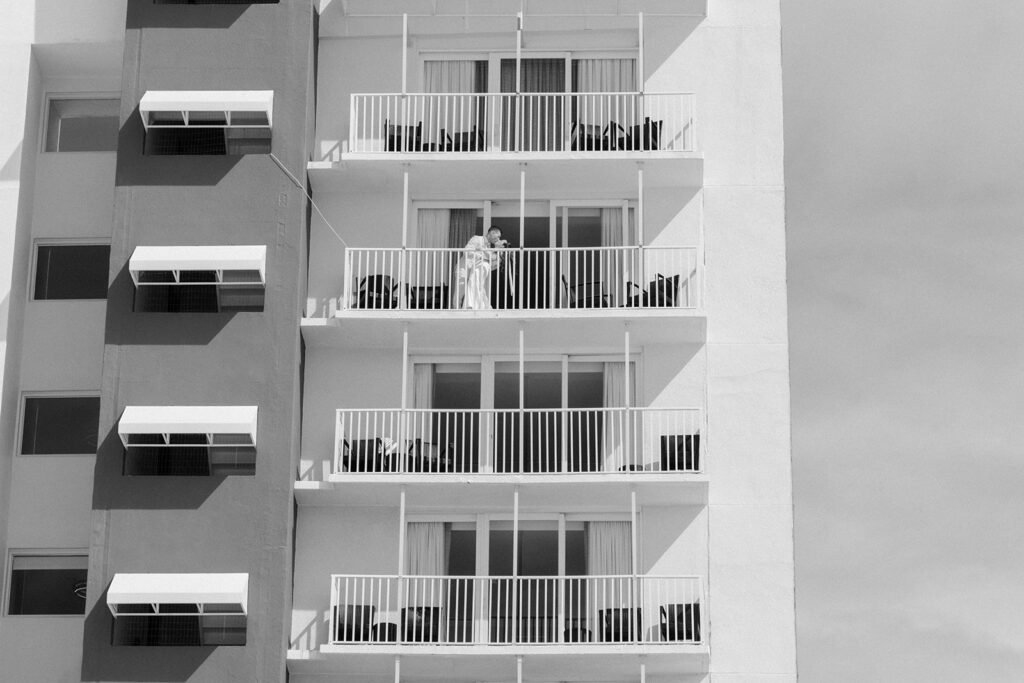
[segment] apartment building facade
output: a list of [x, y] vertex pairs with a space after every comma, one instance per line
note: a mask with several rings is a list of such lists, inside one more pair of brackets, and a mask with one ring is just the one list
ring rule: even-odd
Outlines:
[[5, 559], [0, 651], [12, 681], [795, 681], [779, 7], [736, 0], [451, 0], [84, 3], [69, 15], [38, 0], [6, 38], [14, 97], [2, 219], [11, 273], [1, 423], [6, 445], [0, 475]]

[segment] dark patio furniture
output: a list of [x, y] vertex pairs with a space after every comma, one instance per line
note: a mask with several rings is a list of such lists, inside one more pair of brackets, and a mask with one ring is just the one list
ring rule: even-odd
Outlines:
[[371, 639], [371, 624], [376, 612], [376, 606], [359, 604], [360, 605], [347, 605], [335, 607], [335, 640], [342, 642], [365, 642]]
[[645, 117], [644, 123], [631, 126], [630, 132], [626, 146], [629, 151], [654, 151], [660, 149], [660, 137], [663, 124], [663, 120], [652, 121], [650, 117]]
[[700, 603], [677, 603], [660, 606], [660, 629], [662, 641], [678, 641], [701, 642], [700, 613]]
[[388, 459], [384, 452], [381, 438], [372, 438], [370, 439], [357, 439], [350, 442], [347, 440], [343, 441], [342, 465], [345, 471], [361, 473], [377, 473], [387, 471], [387, 463]]
[[642, 289], [636, 284], [632, 282], [627, 282], [627, 287], [636, 293], [627, 299], [626, 305], [632, 307], [673, 307], [677, 306], [680, 276], [676, 275], [669, 277], [657, 274], [654, 280], [650, 281], [647, 289]]
[[445, 129], [441, 129], [441, 136], [445, 141], [444, 146], [445, 151], [454, 152], [470, 152], [485, 151], [485, 139], [483, 131], [474, 126], [471, 131], [463, 132], [448, 133]]
[[392, 125], [389, 120], [385, 119], [386, 151], [393, 152], [418, 152], [424, 149], [422, 138], [422, 122], [408, 126]]
[[567, 278], [563, 273], [562, 281], [569, 308], [601, 308], [610, 306], [609, 296], [604, 292], [604, 283], [600, 281], [570, 284]]
[[417, 607], [403, 608], [401, 612], [402, 629], [404, 642], [417, 643], [439, 642], [442, 607], [431, 607], [421, 606]]
[[356, 307], [362, 309], [393, 309], [398, 307], [398, 299], [399, 287], [389, 275], [371, 275], [363, 278], [359, 285], [359, 290], [357, 296]]
[[449, 285], [416, 285], [408, 288], [408, 296], [409, 308], [413, 310], [430, 310], [445, 309], [449, 308]]
[[685, 471], [694, 472], [700, 469], [699, 455], [700, 447], [700, 433], [696, 434], [676, 435], [661, 435], [660, 440], [661, 471]]
[[642, 617], [641, 608], [608, 608], [610, 609], [599, 610], [598, 614], [602, 627], [603, 642], [628, 642], [636, 640], [641, 633]]

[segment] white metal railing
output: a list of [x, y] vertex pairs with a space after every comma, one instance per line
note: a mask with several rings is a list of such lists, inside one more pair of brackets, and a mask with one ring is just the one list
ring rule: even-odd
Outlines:
[[568, 576], [564, 577], [333, 575], [331, 589], [331, 621], [330, 644], [376, 643], [499, 646], [521, 644], [573, 645], [598, 643], [648, 645], [702, 643], [706, 628], [702, 628], [701, 603], [705, 602], [701, 576]]
[[349, 151], [354, 153], [491, 152], [548, 152], [695, 151], [694, 95], [689, 93], [606, 92], [602, 93], [477, 93], [352, 94], [350, 108]]
[[613, 247], [496, 249], [483, 251], [458, 248], [348, 248], [344, 254], [345, 288], [341, 303], [342, 309], [401, 310], [469, 310], [485, 308], [520, 310], [565, 309], [593, 309], [615, 307], [693, 309], [701, 307], [698, 248], [694, 247], [632, 247]]
[[663, 472], [702, 472], [701, 434], [705, 431], [700, 408], [572, 408], [568, 409], [499, 409], [479, 410], [421, 409], [341, 409], [336, 412], [334, 472], [341, 474], [467, 473], [480, 474], [617, 474]]

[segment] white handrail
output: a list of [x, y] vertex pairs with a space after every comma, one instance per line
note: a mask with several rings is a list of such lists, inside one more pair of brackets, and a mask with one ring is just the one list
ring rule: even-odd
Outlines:
[[477, 310], [484, 308], [517, 310], [635, 308], [698, 309], [701, 305], [699, 280], [701, 264], [697, 247], [629, 247], [583, 247], [533, 248], [478, 251], [456, 248], [348, 248], [344, 254], [345, 288], [341, 303], [342, 309], [379, 310]]
[[477, 646], [521, 644], [540, 645], [608, 644], [641, 646], [675, 644], [699, 644], [705, 642], [707, 631], [700, 608], [705, 601], [703, 581], [701, 576], [613, 575], [548, 577], [476, 576], [415, 576], [335, 574], [331, 578], [331, 644], [390, 643], [398, 646], [423, 644]]
[[563, 475], [600, 474], [625, 476], [635, 473], [702, 473], [705, 457], [701, 441], [705, 427], [701, 408], [619, 408], [519, 409], [340, 409], [336, 411], [334, 473], [348, 475], [383, 474], [510, 474]]
[[614, 152], [695, 151], [695, 99], [692, 93], [659, 93], [619, 92], [573, 93], [356, 93], [351, 95], [349, 138], [349, 151], [355, 153], [423, 153]]

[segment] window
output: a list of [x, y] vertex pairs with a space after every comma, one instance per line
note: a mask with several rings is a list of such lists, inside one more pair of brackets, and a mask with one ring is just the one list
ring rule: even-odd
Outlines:
[[84, 555], [44, 555], [14, 554], [11, 559], [11, 570], [9, 588], [8, 615], [82, 615], [85, 611], [86, 584], [88, 557]]
[[129, 271], [136, 286], [135, 310], [142, 312], [219, 312], [262, 311], [264, 306], [266, 246], [261, 245], [233, 246], [141, 246], [136, 248], [129, 262]]
[[41, 244], [37, 246], [33, 295], [34, 300], [62, 300], [107, 299], [110, 245], [92, 244]]
[[248, 574], [115, 574], [107, 593], [107, 605], [115, 619], [112, 639], [115, 646], [192, 646], [245, 645], [248, 584]]
[[45, 148], [45, 152], [101, 152], [116, 151], [119, 131], [119, 115], [120, 99], [51, 98], [48, 103]]
[[64, 455], [95, 454], [97, 449], [100, 400], [99, 396], [27, 396], [24, 401], [21, 455]]
[[118, 424], [118, 432], [125, 449], [124, 474], [131, 476], [173, 476], [254, 475], [256, 451], [257, 406], [127, 406]]

